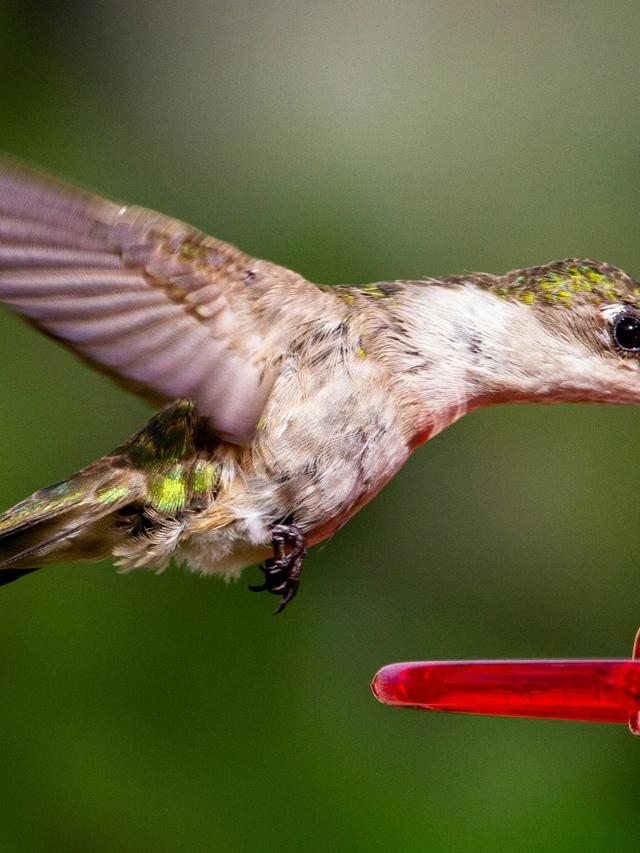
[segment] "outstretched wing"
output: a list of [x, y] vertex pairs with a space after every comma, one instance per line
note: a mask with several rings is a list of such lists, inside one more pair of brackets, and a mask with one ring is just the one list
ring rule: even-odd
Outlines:
[[285, 345], [289, 324], [274, 322], [275, 313], [299, 297], [320, 298], [321, 291], [293, 272], [271, 263], [251, 258], [230, 245], [207, 236], [188, 225], [144, 208], [122, 205], [68, 185], [51, 176], [37, 172], [10, 158], [0, 158], [0, 301], [32, 320], [42, 330], [68, 344], [81, 356], [156, 402], [179, 397], [190, 398], [224, 438], [239, 443], [249, 442], [273, 384], [277, 357]]

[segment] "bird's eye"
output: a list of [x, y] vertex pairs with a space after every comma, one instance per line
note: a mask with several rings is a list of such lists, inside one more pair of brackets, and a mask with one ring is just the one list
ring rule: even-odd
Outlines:
[[640, 352], [640, 317], [630, 314], [622, 314], [615, 322], [613, 333], [614, 339], [617, 345], [623, 350], [633, 352]]

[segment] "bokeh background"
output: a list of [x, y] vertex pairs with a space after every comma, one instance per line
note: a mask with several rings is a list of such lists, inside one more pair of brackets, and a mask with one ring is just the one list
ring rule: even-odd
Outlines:
[[[384, 492], [308, 562], [300, 596], [281, 618], [271, 618], [273, 600], [246, 592], [256, 569], [231, 586], [181, 573], [118, 575], [108, 566], [55, 568], [0, 590], [0, 851], [351, 851], [638, 850], [640, 747], [622, 727], [420, 714], [381, 707], [369, 693], [369, 678], [385, 662], [410, 659], [627, 655], [640, 618], [639, 490], [640, 412], [595, 406], [507, 406], [474, 413], [422, 448]], [[640, 6], [632, 2], [326, 2], [125, 2], [45, 4], [0, 0], [0, 146], [112, 195], [170, 212], [240, 246], [324, 282], [357, 282], [481, 270], [497, 272], [572, 255], [606, 260], [640, 275]], [[141, 426], [152, 411], [4, 312], [0, 318], [0, 500], [5, 507], [104, 454]]]

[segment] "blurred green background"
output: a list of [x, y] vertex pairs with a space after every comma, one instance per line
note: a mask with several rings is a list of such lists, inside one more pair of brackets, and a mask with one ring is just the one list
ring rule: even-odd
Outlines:
[[[640, 620], [638, 497], [640, 414], [637, 410], [590, 406], [504, 407], [474, 413], [423, 448], [381, 495], [308, 562], [300, 596], [281, 618], [271, 618], [273, 600], [246, 592], [255, 568], [234, 585], [170, 572], [119, 576], [109, 567], [57, 567], [0, 590], [0, 851], [351, 851], [638, 850], [640, 747], [622, 727], [420, 714], [381, 707], [368, 692], [374, 670], [390, 660], [485, 657], [626, 656]], [[640, 141], [639, 4], [630, 2], [277, 2], [23, 3], [0, 0], [0, 146], [107, 193], [172, 213], [244, 248], [324, 282], [355, 282], [481, 270], [497, 272], [572, 255], [604, 259], [640, 276]], [[140, 426], [151, 412], [5, 312], [1, 313], [0, 499], [4, 507], [109, 451]]]

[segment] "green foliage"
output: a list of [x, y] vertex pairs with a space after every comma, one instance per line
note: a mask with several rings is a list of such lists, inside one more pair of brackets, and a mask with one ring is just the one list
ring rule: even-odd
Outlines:
[[[636, 851], [640, 824], [637, 795], [639, 745], [620, 727], [430, 715], [384, 709], [369, 695], [368, 680], [381, 664], [402, 659], [627, 655], [640, 617], [637, 545], [640, 412], [622, 407], [513, 407], [477, 412], [426, 445], [378, 498], [307, 562], [300, 595], [281, 617], [271, 618], [272, 603], [245, 590], [257, 573], [229, 586], [180, 573], [117, 575], [108, 565], [47, 569], [0, 590], [2, 853], [30, 851], [353, 851]], [[108, 194], [158, 208], [324, 283], [379, 281], [480, 270], [499, 272], [569, 256], [608, 261], [639, 277], [638, 202], [640, 195], [637, 37], [640, 8], [627, 2], [564, 4], [443, 3], [360, 4], [160, 2], [38, 6], [6, 1], [0, 8], [0, 116], [3, 146]], [[99, 457], [141, 428], [151, 410], [6, 313], [1, 314], [0, 500], [4, 508]]]

